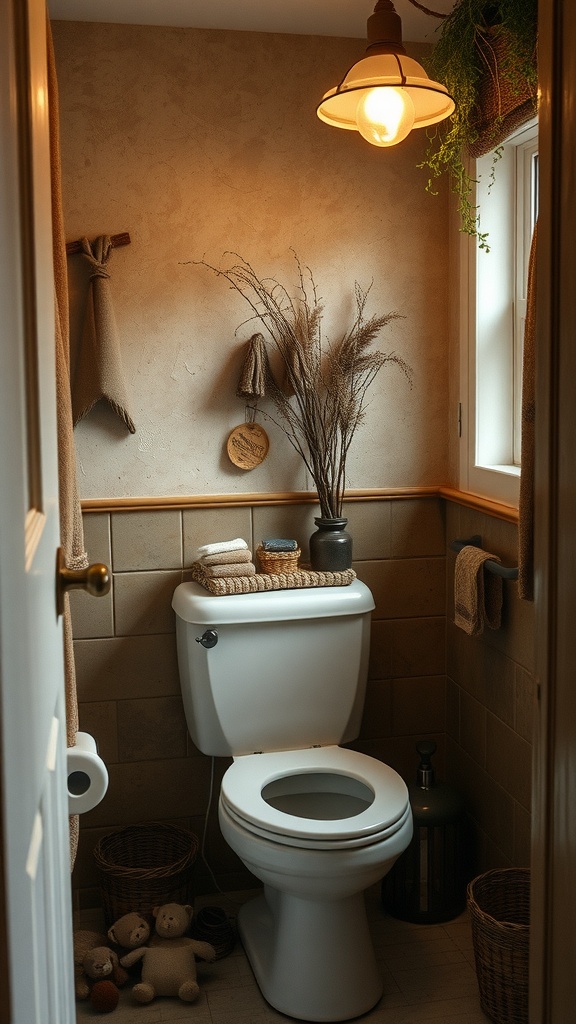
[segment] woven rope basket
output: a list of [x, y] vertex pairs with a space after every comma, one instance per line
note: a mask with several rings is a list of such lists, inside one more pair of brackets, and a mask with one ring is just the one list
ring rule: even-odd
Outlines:
[[287, 552], [277, 552], [264, 550], [262, 546], [259, 546], [256, 551], [257, 558], [262, 572], [272, 574], [286, 574], [294, 572], [298, 569], [298, 563], [301, 553], [300, 549]]
[[491, 871], [479, 876], [469, 883], [467, 891], [468, 906], [471, 916], [472, 934], [481, 1008], [495, 1024], [528, 1024], [528, 975], [530, 896], [530, 869], [502, 869]]
[[169, 902], [190, 903], [192, 899], [192, 873], [198, 849], [198, 838], [186, 828], [162, 823], [148, 823], [126, 827], [101, 838], [94, 849], [94, 857], [100, 872], [102, 900], [108, 927], [124, 914], [134, 911], [149, 915], [154, 907]]

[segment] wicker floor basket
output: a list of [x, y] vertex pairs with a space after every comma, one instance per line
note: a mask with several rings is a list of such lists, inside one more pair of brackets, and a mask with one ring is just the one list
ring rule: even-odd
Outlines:
[[107, 927], [124, 914], [133, 911], [149, 915], [154, 907], [169, 902], [192, 903], [192, 873], [198, 849], [198, 839], [193, 833], [179, 826], [161, 823], [145, 823], [124, 828], [101, 838], [94, 849], [94, 856], [100, 872], [101, 890]]
[[476, 968], [482, 1011], [497, 1024], [528, 1024], [528, 979], [530, 892], [530, 873], [528, 869], [493, 870], [479, 876], [469, 883], [467, 893], [468, 905], [471, 916], [472, 934]]

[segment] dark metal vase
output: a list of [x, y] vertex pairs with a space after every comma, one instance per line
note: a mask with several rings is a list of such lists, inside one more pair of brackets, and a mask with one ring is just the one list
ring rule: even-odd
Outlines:
[[344, 518], [314, 518], [317, 529], [311, 536], [309, 541], [310, 559], [311, 568], [315, 571], [322, 572], [338, 572], [352, 567], [352, 538], [345, 528], [348, 520]]

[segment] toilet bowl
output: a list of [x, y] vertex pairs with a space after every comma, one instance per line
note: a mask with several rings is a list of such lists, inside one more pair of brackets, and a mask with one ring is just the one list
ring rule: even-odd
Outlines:
[[[317, 594], [284, 591], [213, 599], [194, 584], [182, 584], [175, 592], [178, 656], [185, 710], [192, 737], [202, 752], [233, 755], [234, 760], [222, 779], [218, 810], [221, 834], [254, 876], [263, 883], [263, 894], [240, 908], [237, 927], [262, 994], [278, 1011], [295, 1018], [316, 1022], [347, 1020], [369, 1011], [381, 997], [383, 985], [370, 937], [364, 903], [364, 890], [381, 879], [408, 845], [412, 835], [412, 820], [407, 787], [395, 771], [380, 761], [340, 745], [358, 735], [365, 691], [372, 594], [359, 580], [347, 588], [325, 588]], [[210, 625], [211, 648], [204, 648], [202, 629]]]
[[364, 907], [364, 890], [382, 878], [411, 839], [412, 823], [407, 791], [402, 781], [387, 765], [348, 749], [329, 747], [309, 750], [246, 756], [236, 760], [223, 778], [219, 804], [219, 820], [223, 836], [254, 875], [264, 883], [264, 896], [242, 907], [238, 919], [240, 935], [261, 990], [270, 1003], [289, 1016], [316, 1021], [348, 1020], [370, 1010], [382, 995], [382, 976], [375, 959]]

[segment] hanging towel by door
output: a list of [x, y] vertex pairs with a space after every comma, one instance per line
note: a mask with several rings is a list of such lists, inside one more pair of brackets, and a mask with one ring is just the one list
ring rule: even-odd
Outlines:
[[110, 276], [107, 267], [111, 246], [110, 236], [100, 236], [91, 243], [86, 238], [82, 238], [82, 258], [89, 263], [90, 271], [90, 281], [82, 333], [71, 369], [71, 383], [74, 426], [86, 416], [99, 400], [105, 399], [124, 422], [131, 433], [135, 433], [136, 428], [131, 414], [128, 393], [124, 378], [119, 342], [109, 283]]
[[485, 625], [492, 629], [499, 629], [501, 622], [502, 594], [502, 578], [484, 571], [484, 563], [489, 559], [500, 563], [498, 557], [472, 545], [465, 545], [457, 555], [455, 567], [455, 588], [454, 592], [455, 610], [455, 624], [472, 637], [482, 633]]

